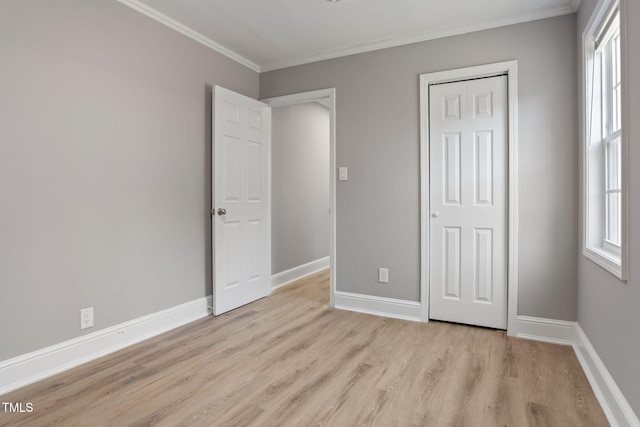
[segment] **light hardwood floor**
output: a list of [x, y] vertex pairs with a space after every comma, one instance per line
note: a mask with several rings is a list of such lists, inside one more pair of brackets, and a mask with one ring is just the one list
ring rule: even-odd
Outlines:
[[0, 425], [129, 426], [162, 425], [243, 426], [318, 426], [602, 426], [609, 425], [571, 348], [507, 337], [505, 332], [431, 321], [425, 324], [330, 309], [328, 305], [328, 272], [322, 272], [279, 290], [267, 298], [215, 318], [204, 319], [1, 397], [2, 402], [33, 402], [34, 411], [29, 414], [0, 414]]

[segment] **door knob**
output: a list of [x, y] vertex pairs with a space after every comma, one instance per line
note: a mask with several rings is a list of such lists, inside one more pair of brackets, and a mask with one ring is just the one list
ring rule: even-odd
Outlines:
[[435, 218], [439, 217], [439, 213], [438, 212], [434, 212], [430, 215], [434, 218]]
[[220, 208], [217, 210], [217, 214], [221, 216], [224, 215], [226, 215], [226, 209], [222, 208]]

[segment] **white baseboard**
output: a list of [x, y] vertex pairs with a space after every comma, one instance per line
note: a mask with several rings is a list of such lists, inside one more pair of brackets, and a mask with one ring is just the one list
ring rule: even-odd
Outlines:
[[334, 296], [335, 308], [353, 311], [381, 316], [414, 321], [421, 321], [422, 311], [421, 303], [417, 302], [365, 295], [353, 293], [336, 291]]
[[575, 331], [577, 323], [575, 322], [549, 319], [526, 316], [517, 316], [517, 323], [515, 336], [519, 338], [528, 339], [556, 344], [567, 345], [573, 345], [576, 339]]
[[4, 394], [62, 372], [157, 335], [204, 317], [209, 314], [208, 306], [211, 305], [211, 296], [205, 297], [135, 319], [73, 339], [26, 354], [0, 362], [0, 395]]
[[273, 275], [271, 282], [271, 288], [274, 290], [310, 275], [330, 267], [330, 257], [325, 257], [290, 269]]
[[584, 372], [587, 377], [596, 397], [612, 427], [640, 427], [640, 422], [593, 347], [578, 322], [571, 322], [525, 316], [517, 316], [517, 329], [515, 337], [572, 346]]
[[640, 426], [640, 421], [618, 387], [582, 329], [578, 324], [576, 327], [576, 340], [573, 347], [575, 352], [590, 383], [592, 388], [606, 415], [609, 422], [612, 426], [629, 427], [636, 427]]

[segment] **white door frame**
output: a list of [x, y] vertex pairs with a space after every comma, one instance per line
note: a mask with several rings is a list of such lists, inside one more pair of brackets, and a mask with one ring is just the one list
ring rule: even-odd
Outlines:
[[[329, 245], [330, 255], [330, 307], [334, 307], [336, 283], [336, 226], [336, 139], [335, 88], [324, 89], [264, 99], [260, 100], [273, 108], [311, 102], [319, 102], [328, 107], [330, 120], [330, 232]], [[269, 194], [271, 194], [271, 180], [269, 177]], [[269, 211], [271, 211], [271, 199], [269, 199]]]
[[429, 145], [430, 141], [429, 122], [429, 84], [446, 83], [507, 73], [508, 125], [507, 139], [508, 161], [508, 199], [507, 230], [508, 237], [507, 250], [507, 286], [508, 290], [507, 305], [507, 334], [513, 336], [517, 333], [518, 273], [518, 93], [517, 60], [510, 61], [430, 73], [420, 75], [420, 141], [421, 199], [420, 204], [421, 230], [421, 255], [420, 259], [422, 321], [428, 322], [429, 318], [429, 246], [430, 241], [429, 226]]

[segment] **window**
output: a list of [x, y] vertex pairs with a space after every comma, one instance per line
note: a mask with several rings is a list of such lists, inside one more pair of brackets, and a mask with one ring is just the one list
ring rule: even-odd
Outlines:
[[626, 256], [626, 164], [625, 160], [626, 142], [624, 127], [626, 120], [624, 105], [626, 98], [625, 93], [624, 46], [622, 20], [625, 0], [600, 0], [586, 29], [583, 37], [585, 76], [585, 104], [584, 189], [585, 210], [584, 215], [584, 255], [624, 281], [627, 275]]
[[608, 23], [608, 29], [601, 39], [596, 41], [597, 64], [601, 67], [600, 75], [601, 95], [600, 100], [601, 108], [600, 126], [601, 131], [599, 137], [602, 142], [604, 153], [605, 198], [604, 203], [604, 234], [603, 245], [608, 249], [620, 253], [620, 226], [621, 166], [621, 113], [620, 38], [619, 13], [616, 7]]

